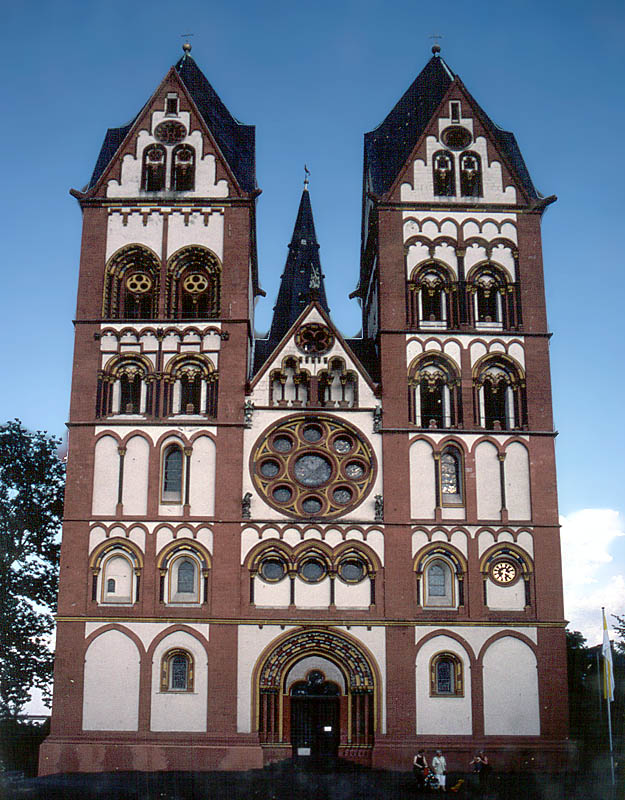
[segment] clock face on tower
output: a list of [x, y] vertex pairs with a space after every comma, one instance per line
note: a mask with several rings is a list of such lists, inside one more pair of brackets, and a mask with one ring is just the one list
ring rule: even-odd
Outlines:
[[250, 470], [255, 487], [268, 504], [275, 509], [292, 516], [308, 518], [335, 517], [350, 511], [362, 502], [372, 488], [376, 473], [376, 463], [372, 448], [360, 432], [342, 420], [324, 415], [295, 415], [275, 424], [260, 437], [253, 449], [250, 461]]
[[491, 577], [493, 581], [501, 585], [508, 585], [514, 582], [517, 578], [519, 573], [517, 565], [512, 560], [506, 559], [500, 559], [491, 566]]

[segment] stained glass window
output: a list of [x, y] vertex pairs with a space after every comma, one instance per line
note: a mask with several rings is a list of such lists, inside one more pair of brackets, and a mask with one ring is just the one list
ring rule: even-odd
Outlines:
[[184, 560], [179, 564], [177, 574], [177, 593], [193, 593], [195, 590], [195, 566], [193, 562], [189, 560]]
[[182, 498], [182, 478], [183, 456], [182, 451], [178, 446], [174, 446], [167, 449], [164, 457], [163, 476], [163, 500], [171, 502], [180, 502]]
[[446, 569], [441, 563], [435, 563], [428, 568], [428, 592], [429, 596], [444, 597], [446, 593], [446, 579]]
[[442, 492], [445, 494], [459, 494], [458, 467], [458, 463], [455, 456], [448, 452], [443, 454], [441, 461], [441, 478]]
[[170, 689], [175, 690], [186, 690], [188, 687], [188, 666], [189, 666], [187, 657], [183, 655], [174, 655], [170, 661]]
[[450, 694], [454, 692], [454, 686], [453, 663], [447, 659], [440, 659], [436, 665], [436, 690], [438, 694]]

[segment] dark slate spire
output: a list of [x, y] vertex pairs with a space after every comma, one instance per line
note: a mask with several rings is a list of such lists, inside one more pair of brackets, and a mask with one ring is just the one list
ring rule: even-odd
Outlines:
[[282, 277], [269, 336], [269, 343], [272, 348], [276, 346], [309, 303], [315, 300], [329, 313], [319, 255], [319, 246], [317, 242], [309, 193], [306, 184], [302, 195], [285, 267]]
[[[452, 83], [460, 80], [440, 56], [440, 47], [434, 46], [433, 56], [381, 124], [374, 130], [365, 134], [365, 178], [371, 191], [380, 196], [388, 191], [413, 150]], [[533, 198], [540, 197], [532, 182], [514, 135], [496, 126], [476, 102], [483, 124], [497, 142], [518, 176], [529, 197]]]

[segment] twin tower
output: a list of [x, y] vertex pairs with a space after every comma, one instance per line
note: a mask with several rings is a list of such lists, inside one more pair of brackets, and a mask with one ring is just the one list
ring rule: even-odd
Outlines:
[[537, 193], [513, 135], [495, 126], [437, 51], [380, 126], [365, 135], [361, 263], [355, 292], [362, 309], [362, 335], [346, 339], [330, 320], [309, 193], [303, 192], [269, 334], [255, 335], [253, 311], [260, 289], [255, 236], [255, 130], [233, 118], [187, 50], [133, 121], [107, 133], [90, 183], [77, 197], [84, 219], [78, 293], [52, 730], [41, 750], [41, 772], [247, 769], [284, 759], [344, 759], [376, 767], [409, 769], [415, 749], [443, 748], [450, 768], [464, 769], [475, 750], [486, 749], [499, 768], [515, 768], [528, 759], [539, 768], [557, 768], [567, 753], [566, 667], [548, 347], [540, 237], [541, 215], [551, 200]]

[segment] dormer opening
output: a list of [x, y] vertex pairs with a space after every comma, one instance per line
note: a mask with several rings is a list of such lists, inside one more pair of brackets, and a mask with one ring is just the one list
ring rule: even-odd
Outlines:
[[461, 103], [458, 101], [450, 101], [450, 117], [452, 124], [459, 124], [461, 120]]
[[166, 98], [165, 109], [165, 116], [176, 116], [178, 113], [178, 96], [175, 94], [168, 94]]

